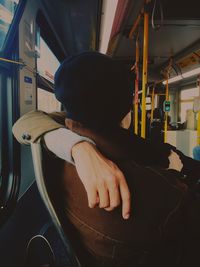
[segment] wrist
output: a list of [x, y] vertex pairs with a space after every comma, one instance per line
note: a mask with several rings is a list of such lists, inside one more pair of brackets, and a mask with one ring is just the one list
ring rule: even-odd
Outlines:
[[86, 152], [87, 152], [91, 150], [91, 148], [94, 149], [95, 147], [95, 145], [90, 142], [84, 140], [84, 141], [79, 142], [75, 144], [72, 148], [71, 153], [74, 160], [78, 154], [79, 155], [81, 154], [79, 153]]

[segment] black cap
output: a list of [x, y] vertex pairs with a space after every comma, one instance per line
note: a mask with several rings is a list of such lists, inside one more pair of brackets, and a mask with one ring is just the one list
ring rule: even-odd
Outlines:
[[67, 118], [69, 118], [82, 123], [87, 126], [98, 128], [105, 126], [106, 128], [110, 125], [117, 125], [130, 110], [132, 99], [132, 94], [130, 86], [130, 74], [127, 68], [118, 62], [103, 54], [96, 52], [82, 52], [82, 53], [68, 57], [59, 67], [55, 75], [55, 92], [56, 98], [65, 106], [67, 113]]

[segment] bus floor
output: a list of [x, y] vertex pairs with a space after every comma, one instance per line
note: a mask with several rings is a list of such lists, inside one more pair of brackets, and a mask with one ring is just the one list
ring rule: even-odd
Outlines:
[[[47, 211], [41, 199], [35, 182], [33, 184], [20, 199], [15, 210], [6, 223], [1, 227], [0, 232], [0, 266], [5, 267], [23, 267], [25, 258], [26, 250], [27, 245], [30, 238], [39, 233], [46, 223], [51, 222], [51, 221]], [[55, 229], [53, 235], [55, 236]]]
[[[21, 198], [19, 201], [15, 210], [6, 223], [1, 227], [0, 232], [0, 266], [5, 267], [24, 267], [25, 258], [26, 254], [26, 249], [28, 242], [33, 236], [41, 233], [42, 231], [52, 246], [54, 252], [56, 257], [56, 267], [65, 266], [70, 266], [67, 254], [57, 233], [52, 223], [49, 215], [41, 199], [35, 182]], [[181, 267], [194, 267], [199, 266], [199, 250], [200, 240], [192, 240], [187, 244], [183, 244], [180, 263], [181, 264], [175, 265]]]

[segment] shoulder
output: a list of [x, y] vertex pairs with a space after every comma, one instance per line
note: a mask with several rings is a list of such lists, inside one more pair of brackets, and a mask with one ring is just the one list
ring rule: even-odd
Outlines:
[[60, 128], [64, 127], [64, 125], [65, 113], [61, 112], [61, 113], [57, 112], [48, 114], [42, 111], [38, 110], [34, 110], [27, 113], [17, 120], [13, 126], [12, 130], [15, 137], [20, 143], [25, 144], [29, 144], [36, 141], [43, 135], [47, 132]]

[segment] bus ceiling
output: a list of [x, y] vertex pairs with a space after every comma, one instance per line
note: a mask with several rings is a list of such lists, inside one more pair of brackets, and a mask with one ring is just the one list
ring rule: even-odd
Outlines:
[[[157, 0], [150, 0], [148, 5], [144, 8], [148, 8], [149, 17], [149, 50], [148, 60], [149, 80], [161, 79], [164, 77], [160, 72], [164, 70], [168, 65], [171, 58], [173, 59], [173, 64], [178, 65], [177, 67], [180, 71], [194, 68], [195, 64], [190, 64], [192, 60], [185, 60], [185, 58], [193, 56], [196, 61], [196, 65], [199, 65], [200, 33], [200, 17], [197, 7], [199, 2], [195, 0], [187, 1], [175, 0], [177, 1]], [[125, 61], [130, 64], [133, 64], [135, 60], [136, 35], [139, 34], [139, 40], [140, 52], [142, 55], [143, 31], [143, 19], [141, 18], [131, 39], [129, 38], [129, 34], [133, 26], [137, 21], [138, 16], [144, 7], [145, 1], [137, 0], [133, 1], [118, 1], [118, 5], [115, 18], [113, 23], [112, 32], [108, 48], [108, 53], [113, 56], [117, 60]], [[126, 8], [122, 8], [120, 13], [120, 2], [126, 3]], [[182, 63], [182, 59], [185, 61]]]
[[[42, 6], [44, 7], [45, 13], [44, 15], [47, 15], [49, 24], [51, 25], [57, 37], [60, 41], [60, 45], [62, 46], [63, 53], [66, 55], [70, 54], [84, 50], [98, 50], [99, 41], [100, 21], [102, 4], [102, 0], [88, 0], [84, 1], [80, 0], [72, 1], [66, 1], [62, 0], [58, 1], [50, 0], [41, 0]], [[42, 20], [41, 15], [39, 13], [40, 21]], [[44, 28], [43, 34], [47, 33]]]
[[[58, 1], [50, 0], [38, 0], [41, 4], [43, 13], [39, 10], [37, 16], [37, 23], [44, 25], [41, 28], [41, 35], [46, 35], [50, 34], [46, 39], [49, 43], [48, 44], [60, 61], [69, 54], [85, 50], [95, 50], [112, 55], [117, 60], [122, 60], [132, 65], [135, 60], [136, 35], [138, 35], [141, 58], [142, 60], [143, 26], [143, 19], [140, 20], [133, 36], [129, 39], [129, 34], [139, 15], [144, 7], [144, 2], [149, 2], [144, 8], [148, 9], [149, 17], [149, 32], [148, 63], [149, 79], [150, 81], [163, 79], [162, 71], [167, 67], [172, 57], [177, 72], [181, 72], [187, 64], [187, 68], [193, 68], [195, 64], [190, 64], [191, 60], [185, 60], [186, 57], [195, 58], [197, 66], [199, 64], [200, 36], [200, 19], [197, 0], [186, 1], [178, 0], [173, 1], [161, 0], [88, 0], [65, 1], [63, 0]], [[49, 26], [55, 35], [57, 42], [51, 41], [51, 30], [46, 26]], [[18, 2], [26, 2], [22, 0]], [[138, 63], [141, 67], [141, 62]]]

